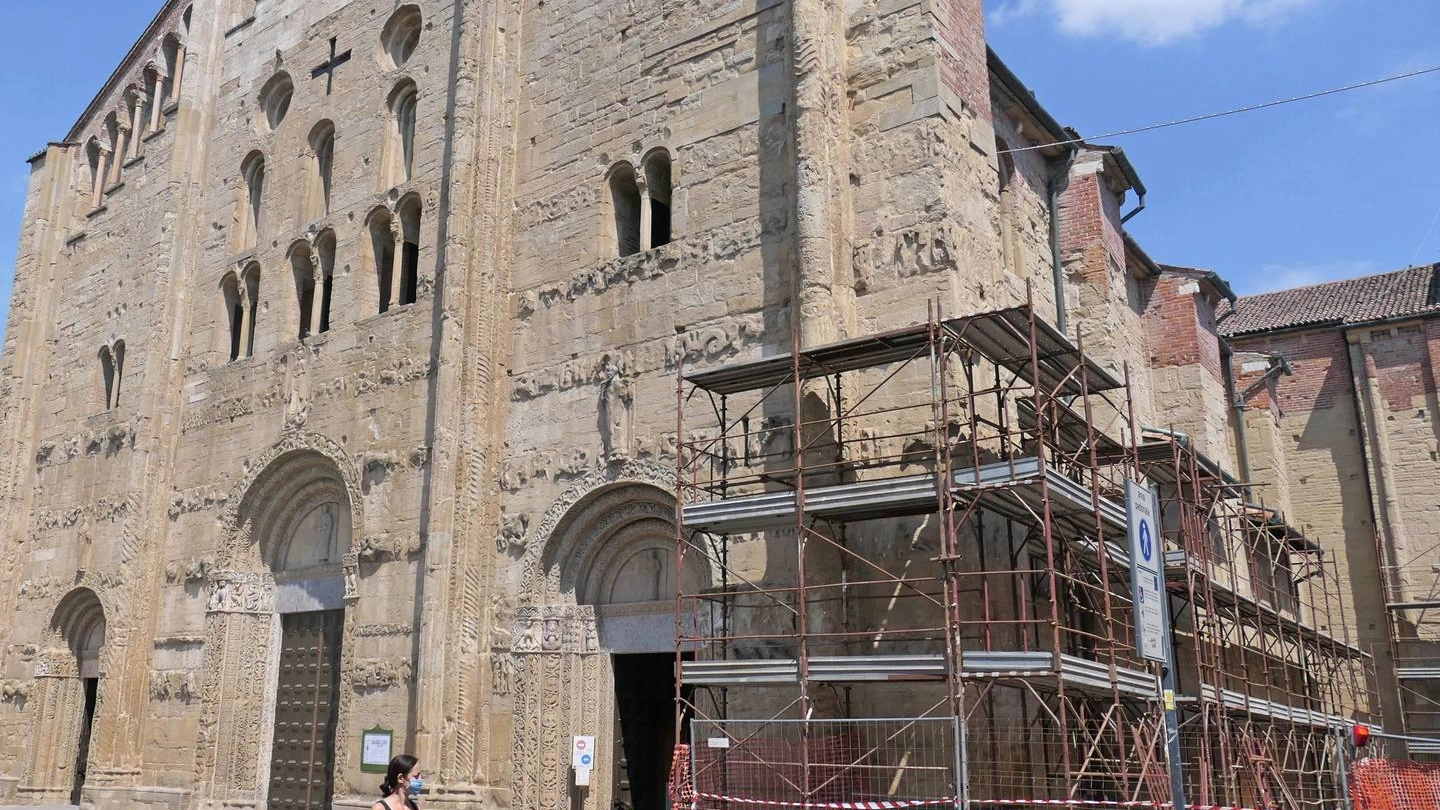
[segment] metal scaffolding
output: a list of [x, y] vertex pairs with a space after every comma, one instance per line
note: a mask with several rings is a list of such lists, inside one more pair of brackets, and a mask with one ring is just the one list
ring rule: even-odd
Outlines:
[[[951, 319], [933, 309], [925, 324], [721, 367], [679, 371], [677, 386], [677, 718], [676, 799], [699, 808], [963, 806], [1167, 807], [1173, 802], [1164, 726], [1166, 705], [1179, 710], [1183, 781], [1190, 804], [1270, 808], [1315, 806], [1337, 797], [1339, 731], [1369, 710], [1368, 658], [1348, 641], [1332, 561], [1177, 436], [1143, 437], [1132, 416], [1128, 378], [1106, 370], [1026, 305]], [[1177, 690], [1161, 690], [1162, 667], [1137, 652], [1125, 492], [1126, 481], [1144, 481], [1159, 493]]]
[[[1440, 738], [1440, 544], [1426, 542], [1397, 548], [1396, 544], [1383, 542], [1377, 532], [1376, 544], [1385, 601], [1395, 688], [1399, 695], [1404, 734], [1422, 738]], [[1406, 744], [1410, 756], [1432, 759], [1440, 756], [1440, 741], [1411, 738]]]
[[1321, 546], [1290, 526], [1279, 512], [1250, 500], [1251, 489], [1195, 450], [1185, 436], [1168, 431], [1153, 431], [1137, 450], [1144, 475], [1159, 486], [1167, 551], [1167, 583], [1174, 622], [1183, 756], [1188, 799], [1195, 804], [1268, 808], [1336, 807], [1343, 794], [1345, 732], [1354, 722], [1369, 722], [1374, 701], [1374, 671], [1371, 657], [1351, 642], [1335, 564]]

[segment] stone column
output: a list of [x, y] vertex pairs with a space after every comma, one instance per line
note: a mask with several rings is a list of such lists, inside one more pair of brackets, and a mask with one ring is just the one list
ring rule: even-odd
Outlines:
[[791, 52], [794, 102], [793, 139], [796, 184], [794, 200], [796, 255], [792, 317], [797, 318], [803, 345], [807, 347], [828, 343], [841, 337], [833, 293], [836, 271], [836, 245], [839, 211], [835, 178], [845, 167], [835, 165], [841, 154], [849, 129], [842, 101], [845, 86], [843, 70], [843, 29], [836, 0], [794, 0], [791, 5], [792, 27]]
[[209, 579], [201, 713], [196, 751], [197, 807], [216, 808], [258, 804], [263, 798], [270, 729], [271, 658], [278, 641], [278, 625], [274, 612], [274, 583], [269, 573], [222, 571], [214, 571]]
[[171, 92], [169, 102], [179, 102], [181, 94], [181, 84], [185, 59], [186, 48], [183, 43], [177, 47], [175, 61], [174, 73], [171, 83]]
[[[609, 775], [616, 769], [611, 757], [615, 724], [612, 672], [607, 655], [599, 648], [595, 612], [592, 606], [523, 606], [518, 608], [511, 640], [514, 659], [513, 773], [514, 806], [542, 810], [609, 810], [613, 787]], [[572, 735], [597, 734], [597, 760], [592, 784], [580, 803], [571, 799], [570, 743]]]
[[640, 204], [639, 249], [643, 252], [653, 247], [653, 231], [652, 212], [650, 192], [642, 167], [636, 171], [636, 180], [640, 195]]
[[243, 269], [237, 277], [239, 284], [238, 292], [241, 300], [242, 314], [239, 358], [252, 357], [253, 349], [251, 337], [252, 333], [251, 324], [254, 317], [254, 304], [251, 300], [248, 282]]
[[103, 195], [108, 175], [111, 154], [109, 150], [102, 146], [99, 151], [99, 157], [96, 168], [92, 193], [92, 209], [99, 208], [103, 200]]
[[130, 130], [128, 122], [122, 124], [117, 128], [116, 141], [114, 148], [113, 160], [111, 164], [111, 173], [110, 184], [120, 183], [123, 173], [124, 157], [129, 145]]
[[31, 755], [29, 766], [18, 788], [18, 793], [28, 802], [43, 804], [68, 804], [74, 783], [79, 741], [83, 719], [84, 701], [84, 687], [79, 675], [77, 662], [69, 650], [58, 649], [41, 652], [35, 661], [35, 689], [31, 699], [35, 703], [34, 737], [28, 745]]
[[131, 133], [129, 153], [129, 159], [137, 158], [141, 152], [141, 136], [144, 131], [143, 110], [143, 95], [136, 89], [133, 93], [133, 103], [130, 129]]
[[152, 83], [150, 91], [149, 113], [150, 117], [148, 129], [150, 133], [156, 132], [160, 128], [161, 110], [166, 101], [162, 98], [164, 83], [163, 77], [157, 72]]
[[319, 252], [311, 249], [310, 256], [312, 267], [313, 285], [310, 319], [310, 335], [320, 334], [321, 329], [321, 318], [323, 307], [324, 273]]
[[390, 230], [393, 246], [391, 267], [390, 290], [390, 306], [395, 307], [401, 304], [400, 294], [403, 274], [402, 270], [404, 262], [404, 233], [403, 226], [399, 221], [397, 217], [391, 219]]

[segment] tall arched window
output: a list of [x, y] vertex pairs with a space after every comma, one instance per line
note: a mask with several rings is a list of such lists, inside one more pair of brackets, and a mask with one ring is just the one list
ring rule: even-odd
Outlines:
[[124, 375], [126, 345], [123, 340], [118, 340], [113, 344], [112, 352], [114, 367], [114, 380], [110, 397], [110, 408], [119, 407], [121, 400], [121, 391]]
[[162, 45], [162, 54], [165, 65], [165, 78], [163, 87], [164, 91], [162, 104], [167, 106], [174, 101], [178, 101], [180, 90], [181, 71], [183, 66], [183, 50], [179, 38], [173, 33], [164, 38]]
[[318, 323], [318, 330], [321, 334], [330, 330], [330, 315], [332, 299], [336, 240], [335, 232], [327, 229], [319, 234], [316, 240], [316, 250], [320, 262], [319, 273], [321, 284]]
[[241, 293], [239, 281], [234, 273], [227, 273], [222, 281], [221, 288], [228, 332], [229, 359], [233, 361], [241, 358], [244, 344], [245, 314], [244, 298]]
[[416, 49], [421, 32], [422, 17], [419, 7], [413, 4], [408, 4], [400, 7], [393, 13], [381, 32], [381, 44], [382, 60], [391, 69], [398, 68], [407, 63]]
[[412, 179], [415, 163], [415, 138], [417, 107], [417, 90], [414, 82], [406, 79], [392, 92], [389, 105], [391, 124], [390, 153], [390, 187], [400, 184]]
[[163, 85], [164, 81], [155, 65], [151, 63], [145, 70], [143, 74], [144, 79], [143, 88], [145, 95], [144, 111], [145, 131], [148, 136], [158, 130], [159, 116], [160, 110], [164, 103], [163, 96]]
[[401, 305], [413, 303], [417, 300], [418, 292], [419, 238], [421, 218], [421, 204], [418, 197], [410, 196], [401, 202], [399, 209], [402, 237], [398, 301]]
[[242, 250], [254, 247], [258, 242], [258, 235], [261, 225], [262, 202], [265, 177], [265, 162], [263, 156], [257, 151], [250, 154], [242, 164], [242, 173], [244, 192], [241, 207], [238, 248]]
[[646, 181], [644, 193], [646, 203], [643, 214], [648, 216], [648, 222], [642, 223], [641, 245], [643, 250], [667, 244], [671, 241], [671, 200], [672, 196], [671, 161], [668, 151], [658, 148], [645, 160], [644, 167]]
[[616, 232], [618, 255], [627, 256], [639, 252], [641, 248], [640, 230], [641, 220], [641, 199], [634, 169], [628, 162], [622, 162], [612, 168], [609, 179]]
[[313, 219], [329, 214], [333, 173], [335, 134], [334, 124], [328, 120], [323, 120], [313, 128], [309, 138], [309, 143], [312, 151], [311, 172], [307, 204], [308, 219]]
[[301, 241], [292, 248], [290, 257], [295, 287], [298, 316], [298, 337], [302, 340], [311, 335], [315, 304], [315, 268], [310, 256], [309, 245]]
[[115, 383], [115, 366], [112, 352], [110, 346], [102, 346], [98, 353], [100, 372], [99, 387], [105, 411], [112, 408], [112, 393]]
[[373, 264], [378, 291], [378, 311], [382, 313], [387, 311], [392, 303], [392, 290], [395, 240], [391, 230], [391, 215], [386, 209], [377, 209], [370, 217], [368, 227], [370, 235]]

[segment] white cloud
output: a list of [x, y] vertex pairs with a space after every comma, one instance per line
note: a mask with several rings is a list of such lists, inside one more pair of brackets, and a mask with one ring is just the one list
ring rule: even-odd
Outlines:
[[1060, 30], [1074, 36], [1095, 37], [1112, 36], [1146, 46], [1159, 46], [1192, 37], [1231, 22], [1259, 25], [1272, 23], [1297, 10], [1319, 0], [1004, 0], [991, 15], [992, 23], [1000, 25], [1022, 17], [1040, 15], [1050, 16]]
[[1244, 296], [1376, 274], [1381, 271], [1377, 263], [1369, 260], [1328, 262], [1284, 264], [1278, 263], [1263, 265], [1259, 271], [1234, 279], [1238, 292]]

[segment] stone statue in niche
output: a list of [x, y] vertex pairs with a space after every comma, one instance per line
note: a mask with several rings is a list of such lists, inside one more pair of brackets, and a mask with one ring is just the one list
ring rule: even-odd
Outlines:
[[599, 424], [606, 460], [614, 462], [630, 460], [633, 453], [633, 383], [614, 362], [611, 357], [606, 356], [604, 370], [605, 379], [602, 385], [599, 406]]
[[303, 428], [307, 420], [308, 413], [309, 388], [303, 349], [288, 357], [286, 380], [288, 392], [285, 414], [285, 425], [287, 429], [297, 430]]

